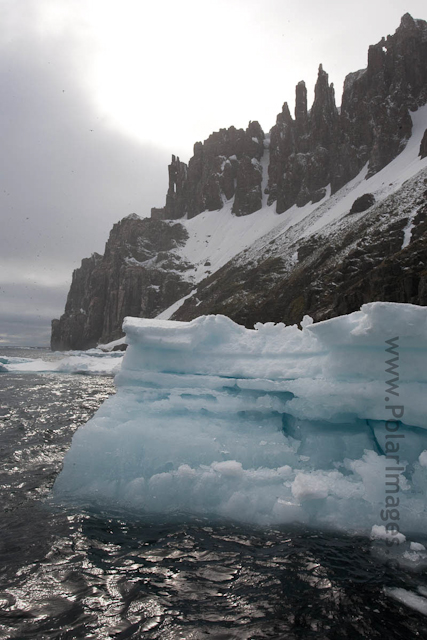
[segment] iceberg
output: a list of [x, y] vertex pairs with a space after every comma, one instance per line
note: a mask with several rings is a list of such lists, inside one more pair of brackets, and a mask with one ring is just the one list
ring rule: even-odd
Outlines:
[[99, 349], [93, 349], [86, 351], [54, 352], [47, 361], [40, 358], [24, 358], [8, 356], [0, 356], [0, 373], [65, 374], [103, 375], [112, 376], [119, 370], [123, 352], [110, 352], [106, 353]]
[[297, 523], [376, 535], [389, 545], [405, 540], [408, 533], [427, 530], [427, 308], [406, 304], [377, 302], [364, 305], [360, 311], [315, 324], [306, 316], [300, 327], [266, 323], [249, 330], [222, 316], [204, 316], [187, 323], [156, 319], [126, 318], [123, 326], [129, 345], [116, 378], [117, 393], [103, 404], [93, 418], [76, 432], [54, 487], [54, 497], [63, 502], [94, 504], [106, 509], [124, 509], [139, 514], [157, 514], [168, 519], [177, 514], [230, 519], [261, 525]]

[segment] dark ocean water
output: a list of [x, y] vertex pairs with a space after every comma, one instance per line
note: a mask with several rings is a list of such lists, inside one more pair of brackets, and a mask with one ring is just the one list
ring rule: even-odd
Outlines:
[[[426, 573], [410, 573], [373, 555], [369, 539], [293, 528], [267, 530], [199, 519], [164, 523], [138, 520], [131, 513], [104, 514], [82, 509], [77, 512], [50, 503], [50, 491], [74, 432], [115, 389], [111, 377], [51, 374], [0, 374], [0, 384], [0, 638], [75, 639], [139, 638], [168, 640], [286, 639], [314, 638], [336, 640], [347, 638], [427, 638], [427, 617], [391, 599], [383, 589], [396, 586], [414, 592], [427, 585]], [[29, 355], [22, 350], [8, 355], [46, 358], [46, 354]]]

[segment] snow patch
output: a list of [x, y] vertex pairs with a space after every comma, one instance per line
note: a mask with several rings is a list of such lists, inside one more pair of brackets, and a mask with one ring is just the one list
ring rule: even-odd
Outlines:
[[416, 214], [415, 210], [410, 217], [408, 219], [407, 225], [405, 226], [404, 231], [404, 238], [401, 249], [403, 249], [409, 245], [411, 240], [412, 235], [412, 231], [414, 227], [414, 219]]
[[185, 301], [194, 295], [198, 291], [195, 289], [187, 295], [177, 301], [165, 310], [159, 314], [156, 318], [159, 320], [168, 320], [182, 305]]
[[102, 351], [105, 352], [112, 352], [114, 348], [120, 346], [125, 345], [127, 344], [125, 336], [116, 340], [103, 344], [99, 344], [97, 345], [97, 349]]

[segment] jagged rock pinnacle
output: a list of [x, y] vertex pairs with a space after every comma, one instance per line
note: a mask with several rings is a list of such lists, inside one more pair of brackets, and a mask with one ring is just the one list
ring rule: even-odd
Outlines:
[[307, 119], [307, 92], [306, 85], [304, 81], [300, 81], [296, 87], [295, 115], [296, 120], [305, 122]]
[[411, 14], [408, 12], [402, 16], [400, 26], [402, 28], [406, 28], [415, 26], [415, 21]]
[[[203, 211], [220, 209], [229, 200], [235, 216], [247, 215], [262, 207], [262, 159], [264, 152], [264, 132], [255, 120], [245, 130], [232, 127], [215, 132], [206, 141], [194, 144], [194, 155], [187, 165], [174, 155], [169, 166], [169, 184], [165, 207], [153, 210], [151, 219], [131, 215], [114, 227], [103, 257], [95, 254], [75, 272], [64, 316], [52, 324], [52, 344], [53, 348], [82, 348], [119, 337], [122, 318], [126, 315], [152, 317], [188, 292], [192, 285], [181, 278], [178, 270], [188, 268], [176, 261], [172, 251], [185, 237], [184, 225], [161, 220], [195, 216]], [[405, 14], [397, 31], [369, 48], [368, 68], [351, 73], [346, 79], [340, 113], [336, 108], [334, 87], [322, 65], [319, 65], [313, 107], [308, 111], [306, 86], [302, 80], [296, 87], [294, 120], [286, 101], [270, 134], [268, 175], [268, 204], [276, 203], [277, 213], [323, 199], [329, 192], [334, 193], [351, 180], [368, 164], [368, 175], [373, 175], [393, 160], [404, 148], [412, 130], [411, 112], [427, 103], [427, 23]], [[314, 273], [311, 266], [306, 279], [295, 285], [294, 298], [281, 299], [278, 320], [298, 321], [298, 317], [280, 315], [297, 302], [296, 308], [309, 313], [311, 303], [300, 299], [302, 289], [310, 291]], [[405, 270], [401, 291], [403, 296], [407, 287], [422, 292], [404, 301], [426, 304], [426, 284], [417, 275], [409, 286]], [[395, 274], [391, 271], [371, 279], [372, 290], [386, 296], [386, 290], [394, 287]], [[348, 312], [334, 292], [327, 305], [341, 313]], [[241, 310], [250, 298], [257, 306], [261, 288], [255, 296], [251, 293], [243, 304], [240, 294], [234, 298]], [[420, 156], [427, 157], [427, 131], [420, 146]], [[359, 303], [366, 302], [364, 284], [357, 292]], [[199, 307], [197, 302], [195, 313], [212, 313], [212, 307]], [[402, 238], [396, 236], [396, 252], [402, 252]], [[272, 319], [270, 302], [276, 303], [273, 295], [268, 305], [268, 320]], [[287, 297], [289, 289], [287, 282], [281, 289]], [[229, 313], [230, 306], [216, 311]], [[420, 257], [425, 250], [424, 243], [420, 248]]]

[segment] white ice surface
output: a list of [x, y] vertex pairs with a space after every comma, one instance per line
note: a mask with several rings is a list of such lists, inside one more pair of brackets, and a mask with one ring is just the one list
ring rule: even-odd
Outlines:
[[50, 360], [8, 357], [0, 355], [0, 372], [23, 373], [64, 373], [81, 374], [104, 375], [113, 375], [119, 371], [123, 356], [123, 352], [119, 352], [105, 353], [98, 349], [92, 349], [87, 351], [72, 351], [54, 354], [57, 358]]
[[[387, 469], [395, 460], [386, 460], [385, 452], [393, 406], [402, 419], [396, 423], [399, 435], [400, 532], [427, 530], [427, 471], [418, 458], [427, 448], [427, 370], [427, 308], [389, 303], [372, 303], [350, 315], [312, 325], [306, 317], [303, 330], [270, 323], [249, 331], [223, 316], [205, 316], [189, 322], [127, 318], [124, 327], [129, 345], [116, 381], [119, 393], [106, 401], [91, 421], [77, 431], [54, 490], [59, 499], [94, 501], [108, 507], [122, 506], [140, 512], [172, 513], [179, 512], [225, 517], [262, 524], [299, 522], [362, 532], [382, 531]], [[385, 341], [398, 337], [397, 379], [392, 400], [386, 400], [387, 381], [397, 375], [384, 372], [392, 356]]]
[[[387, 531], [385, 525], [373, 525], [371, 532], [371, 538], [375, 540], [382, 540], [391, 542], [395, 538], [401, 544], [406, 541], [406, 537], [402, 534], [398, 533], [394, 535], [390, 532]], [[417, 543], [411, 543], [411, 545]]]
[[421, 596], [409, 591], [402, 588], [390, 588], [383, 591], [388, 595], [402, 604], [422, 614], [427, 615], [427, 598]]

